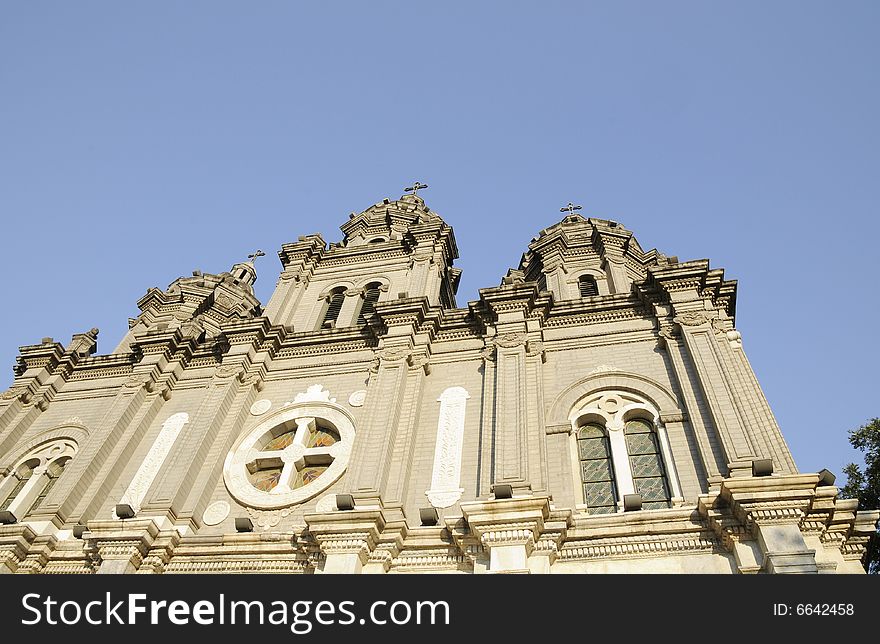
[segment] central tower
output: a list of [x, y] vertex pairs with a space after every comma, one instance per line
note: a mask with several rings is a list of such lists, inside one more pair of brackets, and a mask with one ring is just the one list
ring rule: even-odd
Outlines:
[[385, 199], [358, 214], [351, 213], [349, 221], [342, 225], [343, 240], [328, 246], [320, 234], [301, 236], [297, 242], [284, 244], [279, 254], [283, 267], [278, 284], [266, 309], [266, 315], [272, 323], [290, 326], [298, 332], [362, 325], [370, 321], [376, 302], [397, 299], [427, 297], [430, 306], [455, 309], [455, 296], [461, 272], [452, 265], [458, 254], [452, 228], [417, 195], [407, 194], [396, 200]]

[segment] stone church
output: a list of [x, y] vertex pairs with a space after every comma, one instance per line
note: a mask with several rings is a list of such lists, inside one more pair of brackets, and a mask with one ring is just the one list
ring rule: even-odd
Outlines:
[[799, 472], [744, 352], [735, 323], [736, 284], [706, 260], [686, 261], [641, 247], [631, 231], [615, 221], [582, 217], [570, 203], [561, 221], [534, 236], [517, 267], [465, 305], [457, 303], [456, 241], [451, 227], [412, 189], [398, 200], [385, 199], [344, 221], [341, 241], [328, 243], [315, 233], [281, 245], [278, 284], [265, 306], [254, 296], [255, 268], [253, 259], [216, 274], [195, 271], [167, 287], [147, 290], [122, 342], [109, 354], [97, 351], [97, 328], [77, 334], [66, 345], [49, 338], [20, 348], [12, 387], [0, 395], [0, 569], [8, 573], [557, 573], [860, 573], [865, 543], [876, 527], [878, 512], [857, 512], [855, 500], [840, 499], [831, 472]]

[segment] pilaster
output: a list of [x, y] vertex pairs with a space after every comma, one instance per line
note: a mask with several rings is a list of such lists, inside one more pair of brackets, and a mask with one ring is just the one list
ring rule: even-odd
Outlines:
[[471, 533], [489, 553], [489, 573], [529, 573], [528, 559], [544, 529], [544, 523], [550, 514], [549, 501], [548, 497], [515, 497], [510, 499], [500, 499], [462, 503], [461, 508]]
[[815, 498], [818, 475], [812, 474], [767, 477], [731, 478], [722, 482], [720, 496], [729, 506], [733, 515], [755, 537], [763, 557], [763, 570], [769, 573], [817, 573], [816, 552], [807, 547], [800, 525], [810, 509]]
[[323, 574], [357, 574], [362, 572], [379, 540], [380, 535], [385, 528], [385, 516], [380, 508], [365, 510], [338, 511], [321, 514], [309, 514], [304, 517], [309, 532], [318, 544], [324, 559]]
[[149, 518], [107, 521], [88, 521], [88, 530], [83, 536], [85, 547], [95, 563], [97, 574], [127, 574], [137, 572], [160, 531], [155, 521]]

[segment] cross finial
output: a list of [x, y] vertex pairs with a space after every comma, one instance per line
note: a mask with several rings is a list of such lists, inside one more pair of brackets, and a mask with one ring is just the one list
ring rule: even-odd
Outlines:
[[258, 249], [253, 253], [248, 255], [248, 258], [250, 261], [252, 265], [256, 259], [260, 257], [265, 256], [265, 254], [262, 250]]
[[581, 205], [576, 205], [570, 202], [565, 206], [560, 208], [560, 212], [567, 212], [571, 215], [573, 215], [575, 211], [583, 209]]
[[422, 183], [416, 180], [413, 185], [405, 188], [404, 191], [407, 192], [412, 192], [414, 196], [418, 196], [418, 190], [428, 188], [428, 185]]

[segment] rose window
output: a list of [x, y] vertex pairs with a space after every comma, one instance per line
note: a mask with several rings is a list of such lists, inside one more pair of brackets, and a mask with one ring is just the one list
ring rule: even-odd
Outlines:
[[347, 464], [354, 436], [353, 422], [345, 411], [330, 401], [291, 403], [265, 419], [235, 443], [223, 470], [228, 489], [234, 497], [246, 505], [258, 508], [279, 508], [308, 500], [323, 491], [341, 476]]

